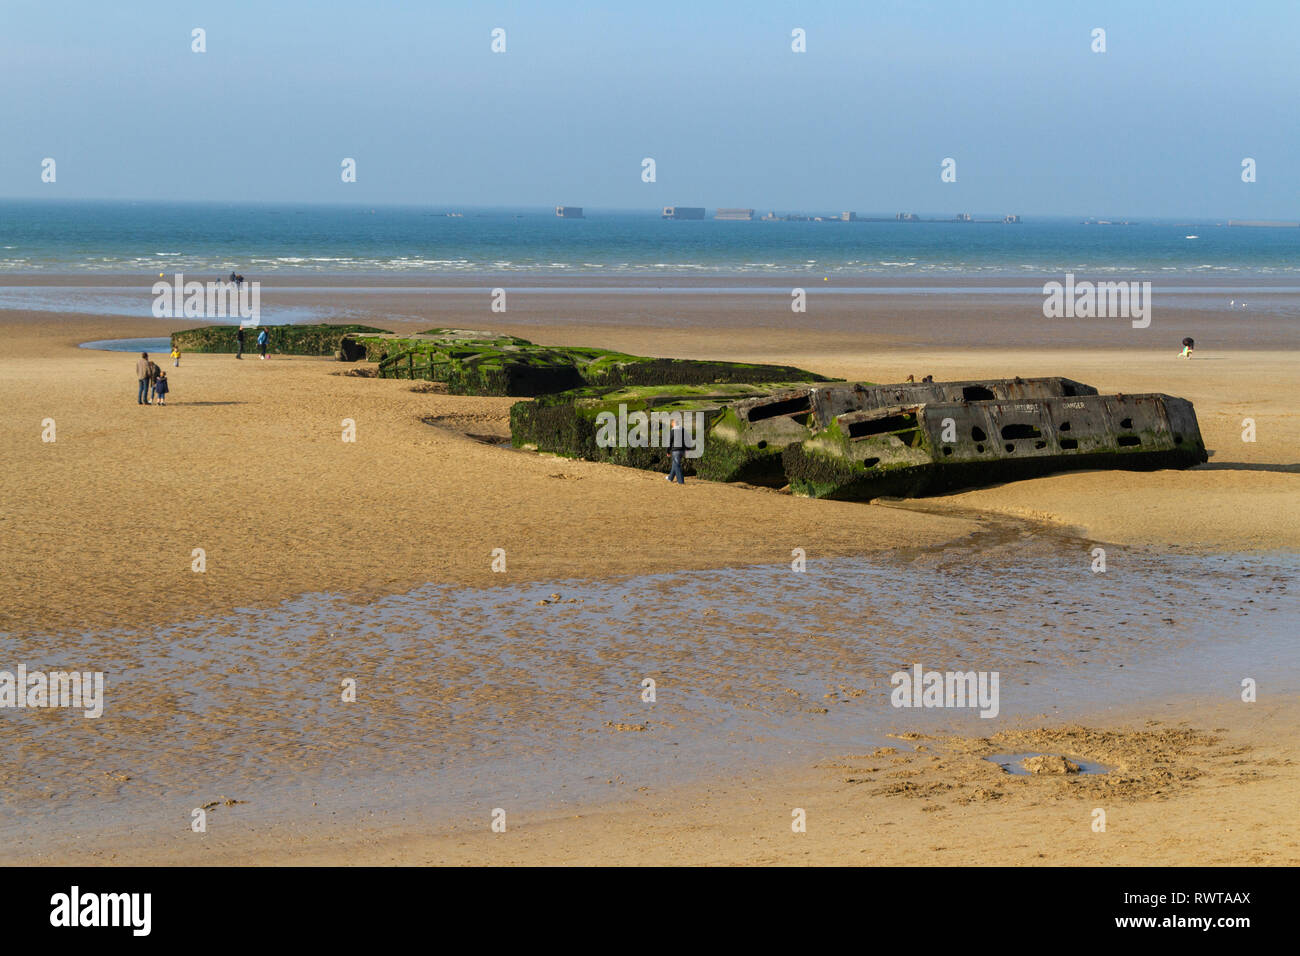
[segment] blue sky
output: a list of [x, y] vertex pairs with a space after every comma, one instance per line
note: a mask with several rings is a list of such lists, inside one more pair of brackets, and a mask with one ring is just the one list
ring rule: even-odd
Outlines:
[[[0, 196], [509, 206], [555, 204], [648, 209], [668, 204], [794, 209], [1300, 219], [1299, 4], [1292, 2], [847, 2], [439, 3], [309, 0], [198, 2], [70, 2], [6, 0], [0, 6]], [[340, 182], [342, 158], [357, 159], [357, 183]], [[192, 28], [207, 30], [207, 53], [191, 53]], [[807, 31], [807, 53], [791, 52], [791, 29]], [[39, 180], [44, 157], [57, 161], [57, 183]], [[1242, 158], [1257, 160], [1257, 182], [1241, 182]], [[506, 29], [506, 54], [489, 50], [494, 27]], [[940, 182], [940, 162], [956, 159], [957, 182]], [[657, 182], [641, 182], [642, 158], [655, 158]], [[1106, 29], [1107, 53], [1090, 50], [1095, 27]]]

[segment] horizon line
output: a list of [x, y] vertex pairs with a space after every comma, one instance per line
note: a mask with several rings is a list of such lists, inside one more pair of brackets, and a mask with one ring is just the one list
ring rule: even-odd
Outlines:
[[[601, 214], [659, 215], [665, 206], [593, 206], [565, 203], [529, 203], [504, 205], [462, 204], [443, 202], [389, 201], [373, 202], [312, 200], [129, 198], [87, 196], [0, 196], [0, 203], [16, 202], [29, 203], [98, 203], [267, 207], [294, 206], [333, 208], [420, 210], [430, 212], [536, 212], [556, 218], [553, 211], [557, 206], [566, 205]], [[1230, 215], [1200, 215], [1196, 214], [1156, 215], [1068, 212], [1008, 212], [996, 213], [974, 212], [964, 209], [961, 213], [978, 217], [984, 215], [994, 216], [1017, 215], [1023, 222], [1027, 217], [1045, 220], [1104, 220], [1115, 224], [1170, 223], [1226, 224], [1230, 221], [1300, 223], [1300, 213], [1295, 218]], [[817, 215], [835, 218], [846, 212], [894, 221], [887, 213], [869, 210], [841, 208], [834, 212], [825, 209], [809, 207], [739, 206], [704, 206], [693, 207], [708, 210], [729, 209], [750, 209], [756, 214], [752, 220], [725, 220], [730, 221], [760, 221], [758, 213], [790, 215]], [[907, 213], [927, 218], [959, 215], [949, 211], [917, 211], [910, 208]], [[973, 224], [1001, 224], [987, 221]], [[718, 221], [709, 217], [702, 221]]]

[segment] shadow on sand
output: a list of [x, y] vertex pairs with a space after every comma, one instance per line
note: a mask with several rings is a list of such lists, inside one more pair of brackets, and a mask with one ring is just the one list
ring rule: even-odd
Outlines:
[[1209, 462], [1195, 467], [1193, 470], [1223, 470], [1292, 473], [1300, 473], [1300, 464], [1241, 463], [1237, 462]]

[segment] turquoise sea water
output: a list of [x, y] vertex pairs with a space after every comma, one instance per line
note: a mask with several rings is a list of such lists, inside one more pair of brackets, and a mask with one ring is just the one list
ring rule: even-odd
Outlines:
[[1075, 221], [1029, 219], [1020, 224], [857, 222], [663, 221], [656, 210], [625, 212], [588, 210], [585, 219], [558, 219], [550, 209], [463, 209], [461, 218], [448, 217], [446, 208], [201, 204], [53, 200], [0, 202], [0, 273], [247, 273], [466, 274], [518, 272], [546, 275], [810, 275], [882, 277], [1027, 277], [1065, 274], [1122, 275], [1152, 279], [1198, 277], [1293, 279], [1300, 275], [1300, 228], [1241, 228], [1212, 223], [1147, 222], [1130, 225], [1085, 225]]

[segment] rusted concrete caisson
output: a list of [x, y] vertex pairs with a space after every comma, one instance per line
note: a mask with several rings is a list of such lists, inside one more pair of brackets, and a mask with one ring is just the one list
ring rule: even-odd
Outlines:
[[1062, 377], [1018, 378], [992, 380], [878, 385], [870, 383], [839, 383], [802, 385], [732, 404], [713, 420], [699, 469], [702, 476], [715, 480], [780, 485], [787, 483], [780, 456], [787, 445], [804, 441], [845, 413], [889, 407], [895, 405], [943, 402], [958, 403], [996, 399], [1066, 397], [1096, 395], [1096, 388]]
[[1208, 460], [1192, 404], [1186, 400], [1161, 394], [1089, 395], [1052, 398], [910, 403], [841, 414], [817, 434], [784, 450], [784, 468], [795, 494], [862, 501], [879, 496], [910, 497], [1076, 469], [1111, 468], [1138, 470], [1190, 467]]

